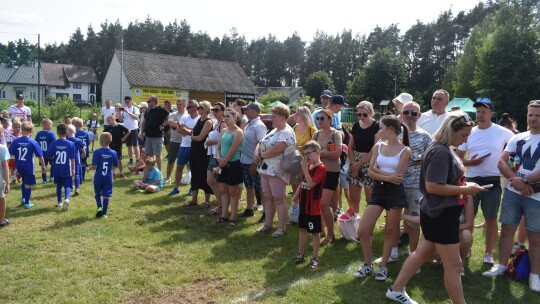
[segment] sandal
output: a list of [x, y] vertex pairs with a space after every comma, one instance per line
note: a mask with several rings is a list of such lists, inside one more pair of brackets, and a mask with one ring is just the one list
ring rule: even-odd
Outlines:
[[237, 225], [236, 220], [230, 220], [229, 222], [229, 226], [232, 227], [237, 227]]
[[229, 220], [228, 218], [220, 217], [214, 222], [218, 224], [228, 222]]
[[212, 205], [208, 202], [206, 202], [202, 203], [199, 207], [199, 208], [204, 209], [210, 208], [211, 206]]
[[335, 236], [327, 236], [320, 242], [323, 244], [329, 244], [335, 241]]
[[197, 202], [191, 201], [188, 202], [183, 204], [182, 207], [187, 207], [198, 206]]
[[222, 210], [221, 211], [221, 207], [217, 206], [219, 207], [216, 207], [210, 210], [210, 213], [214, 215], [220, 215]]
[[304, 254], [300, 253], [298, 253], [295, 258], [294, 260], [295, 264], [299, 264], [304, 262], [305, 260], [306, 259]]
[[256, 232], [266, 232], [271, 230], [272, 228], [272, 226], [269, 226], [265, 224], [264, 225], [257, 229]]
[[315, 269], [319, 266], [318, 265], [319, 262], [317, 258], [313, 257], [310, 262], [309, 266], [307, 266], [311, 269]]
[[8, 219], [4, 219], [0, 224], [0, 228], [2, 228], [10, 224], [10, 221]]
[[277, 238], [283, 236], [284, 236], [286, 235], [286, 231], [281, 229], [277, 229], [274, 233], [271, 234], [272, 237]]

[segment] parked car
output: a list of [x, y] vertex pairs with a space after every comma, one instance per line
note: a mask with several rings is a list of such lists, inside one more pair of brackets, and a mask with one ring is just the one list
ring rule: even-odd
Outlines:
[[74, 104], [78, 107], [92, 107], [92, 104], [90, 102], [83, 100], [76, 99], [72, 101], [75, 103]]
[[273, 129], [272, 122], [272, 114], [260, 114], [260, 118], [262, 122], [266, 125], [267, 129], [269, 130]]

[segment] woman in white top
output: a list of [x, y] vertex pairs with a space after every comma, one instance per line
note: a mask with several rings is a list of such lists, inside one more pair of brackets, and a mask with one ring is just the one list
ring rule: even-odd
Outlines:
[[[372, 261], [372, 243], [373, 233], [376, 222], [384, 210], [386, 210], [386, 220], [384, 234], [383, 256], [375, 279], [379, 281], [386, 281], [388, 273], [387, 265], [393, 245], [397, 242], [399, 235], [399, 223], [402, 211], [406, 203], [406, 198], [402, 182], [411, 154], [409, 143], [408, 129], [400, 122], [399, 118], [393, 115], [382, 117], [380, 124], [379, 134], [381, 139], [373, 148], [368, 174], [374, 181], [375, 186], [370, 200], [362, 218], [358, 232], [361, 242], [364, 259], [364, 263], [354, 275], [358, 278], [366, 277], [374, 271]], [[403, 132], [403, 143], [397, 137]]]
[[[218, 102], [214, 104], [212, 109], [213, 117], [213, 130], [209, 134], [207, 139], [205, 143], [210, 159], [207, 171], [207, 182], [216, 197], [218, 205], [217, 207], [211, 210], [211, 214], [221, 214], [221, 196], [219, 190], [218, 180], [214, 176], [213, 171], [218, 165], [216, 157], [216, 149], [220, 136], [221, 131], [227, 127], [223, 119], [223, 115], [225, 110], [225, 106], [222, 102]], [[209, 206], [200, 206], [203, 207], [211, 207]]]

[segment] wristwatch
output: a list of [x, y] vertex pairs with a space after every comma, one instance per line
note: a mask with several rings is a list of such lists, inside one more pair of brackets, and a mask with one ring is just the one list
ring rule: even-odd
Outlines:
[[529, 182], [528, 180], [528, 176], [525, 176], [521, 177], [523, 182], [526, 184], [530, 183]]

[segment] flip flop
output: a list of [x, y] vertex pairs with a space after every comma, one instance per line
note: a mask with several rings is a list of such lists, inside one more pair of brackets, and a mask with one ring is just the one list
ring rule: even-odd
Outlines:
[[192, 201], [185, 203], [181, 206], [183, 207], [187, 207], [198, 206], [198, 204], [196, 202]]

